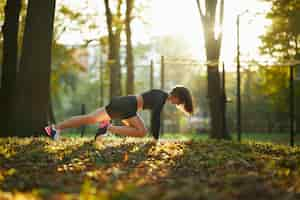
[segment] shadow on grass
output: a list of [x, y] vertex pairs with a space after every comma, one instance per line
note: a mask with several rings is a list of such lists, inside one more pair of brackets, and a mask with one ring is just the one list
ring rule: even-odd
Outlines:
[[[269, 144], [265, 145], [261, 144], [252, 145], [229, 141], [215, 140], [209, 140], [203, 141], [199, 140], [195, 141], [188, 141], [183, 143], [183, 153], [175, 158], [176, 164], [169, 168], [169, 174], [163, 178], [163, 182], [156, 191], [163, 189], [171, 194], [165, 195], [166, 199], [243, 199], [247, 200], [258, 199], [300, 199], [300, 193], [296, 188], [299, 183], [298, 178], [300, 174], [295, 168], [300, 161], [296, 161], [300, 154], [300, 150], [293, 149], [287, 146], [278, 146]], [[292, 175], [289, 176], [280, 174], [284, 170], [289, 170]], [[292, 154], [294, 157], [287, 157]]]
[[[297, 164], [296, 160], [299, 156], [299, 151], [285, 150], [271, 146], [241, 144], [234, 142], [210, 140], [169, 141], [165, 140], [156, 144], [148, 141], [136, 139], [137, 140], [118, 139], [95, 142], [87, 139], [66, 139], [56, 142], [43, 138], [39, 139], [13, 139], [1, 140], [0, 159], [1, 164], [0, 171], [3, 178], [0, 184], [1, 189], [9, 192], [38, 190], [44, 198], [57, 193], [64, 193], [78, 195], [82, 190], [83, 186], [87, 179], [91, 184], [89, 189], [105, 190], [110, 192], [114, 190], [123, 191], [123, 194], [110, 199], [279, 199], [297, 199], [298, 194], [290, 192], [293, 182], [298, 179], [299, 173], [292, 176], [277, 176], [274, 172], [283, 167], [292, 170]], [[131, 185], [135, 187], [131, 195], [126, 185]], [[291, 154], [295, 157], [287, 157]], [[272, 164], [276, 158], [276, 163]]]
[[[139, 148], [135, 149], [138, 145], [134, 143], [124, 143], [109, 145], [109, 142], [102, 148], [96, 148], [97, 144], [92, 140], [87, 140], [76, 143], [76, 139], [71, 142], [69, 138], [64, 141], [58, 142], [51, 141], [47, 139], [27, 139], [27, 142], [22, 142], [22, 139], [14, 139], [6, 140], [7, 146], [7, 152], [0, 155], [0, 163], [2, 163], [0, 170], [3, 179], [0, 183], [1, 190], [9, 192], [18, 191], [29, 192], [33, 190], [38, 190], [42, 196], [47, 196], [51, 194], [59, 192], [76, 194], [80, 193], [83, 184], [86, 179], [93, 181], [95, 187], [111, 187], [123, 177], [129, 176], [139, 163], [144, 161], [147, 157], [147, 153], [154, 144], [148, 143], [139, 144]], [[104, 180], [100, 178], [104, 176]], [[65, 144], [70, 142], [70, 145]]]

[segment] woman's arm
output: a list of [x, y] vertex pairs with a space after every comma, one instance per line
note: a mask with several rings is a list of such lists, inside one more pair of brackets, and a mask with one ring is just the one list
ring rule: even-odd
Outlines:
[[165, 102], [165, 99], [161, 99], [153, 109], [151, 115], [152, 113], [151, 118], [151, 131], [153, 135], [156, 140], [159, 138], [160, 127], [161, 119], [161, 112]]

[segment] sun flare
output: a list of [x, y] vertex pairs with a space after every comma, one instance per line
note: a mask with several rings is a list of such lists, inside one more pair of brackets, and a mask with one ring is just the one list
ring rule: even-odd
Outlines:
[[[150, 42], [151, 37], [168, 35], [183, 38], [189, 48], [191, 55], [191, 59], [195, 59], [201, 62], [205, 60], [204, 41], [201, 21], [197, 6], [196, 1], [192, 0], [166, 0], [162, 1], [158, 0], [153, 0], [147, 4], [150, 5], [148, 9], [147, 26], [136, 19], [133, 23], [133, 44]], [[259, 53], [258, 48], [260, 44], [259, 36], [264, 33], [266, 25], [271, 22], [267, 21], [263, 12], [270, 7], [256, 0], [248, 0], [243, 2], [231, 0], [226, 0], [224, 7], [224, 16], [223, 27], [216, 26], [215, 30], [217, 35], [223, 30], [223, 37], [221, 55], [221, 60], [225, 63], [227, 70], [233, 69], [236, 57], [237, 35], [237, 29], [236, 20], [238, 15], [246, 10], [250, 11], [240, 16], [240, 47], [241, 57], [248, 59], [259, 59]], [[80, 33], [71, 31], [62, 36], [62, 41], [70, 43], [78, 41], [83, 37]], [[86, 0], [87, 9], [97, 9], [99, 13], [104, 12], [103, 8], [101, 8], [100, 3], [96, 3], [91, 0]], [[63, 0], [67, 5], [71, 5], [76, 9], [82, 9], [80, 0]], [[104, 16], [98, 18], [102, 24], [105, 24]], [[103, 27], [101, 33], [93, 34], [107, 34]], [[91, 33], [86, 33], [86, 35], [94, 35]], [[234, 3], [235, 6], [230, 6]]]

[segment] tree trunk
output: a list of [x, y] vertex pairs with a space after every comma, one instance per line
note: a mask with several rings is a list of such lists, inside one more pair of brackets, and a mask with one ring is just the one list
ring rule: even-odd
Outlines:
[[25, 29], [23, 41], [23, 47], [20, 64], [20, 70], [17, 77], [17, 83], [16, 98], [14, 102], [15, 135], [19, 136], [27, 136], [38, 135], [42, 133], [44, 127], [48, 122], [50, 94], [50, 82], [51, 60], [52, 39], [53, 33], [53, 27], [55, 8], [55, 0], [29, 0], [28, 4]]
[[[295, 107], [296, 109], [295, 114], [296, 112], [295, 116], [296, 126], [296, 133], [300, 133], [300, 107], [299, 103], [296, 103]], [[295, 58], [296, 60], [300, 60], [300, 53], [298, 45], [298, 42], [296, 38], [295, 43], [295, 53], [296, 51]], [[296, 73], [296, 74], [300, 74], [300, 64], [299, 64], [295, 67]], [[300, 87], [299, 79], [297, 82], [296, 80], [295, 88], [300, 88], [299, 85]], [[299, 102], [299, 96], [297, 95], [295, 95], [295, 102]]]
[[221, 98], [220, 81], [218, 67], [212, 65], [208, 65], [208, 71], [207, 69], [208, 75], [208, 92], [209, 104], [211, 121], [211, 125], [210, 134], [212, 138], [220, 138], [222, 137], [221, 132], [222, 134], [222, 117], [221, 110], [222, 112], [221, 105]]
[[116, 30], [114, 36], [114, 44], [113, 48], [115, 49], [113, 56], [114, 60], [116, 61], [115, 64], [114, 68], [115, 70], [115, 87], [113, 95], [115, 96], [119, 96], [122, 95], [121, 76], [121, 70], [120, 57], [121, 39], [121, 34], [123, 27], [123, 23], [121, 19], [121, 8], [123, 0], [118, 0], [117, 12], [116, 16], [117, 16], [118, 21], [121, 21], [121, 24], [120, 22], [116, 22], [115, 27]]
[[126, 50], [127, 55], [126, 59], [127, 67], [127, 91], [127, 95], [132, 94], [134, 94], [134, 64], [132, 48], [131, 33], [131, 27], [130, 25], [132, 16], [131, 16], [134, 0], [126, 0], [126, 17], [125, 21], [126, 29]]
[[20, 0], [11, 0], [7, 2], [5, 8], [5, 19], [4, 24], [2, 28], [3, 36], [3, 57], [2, 70], [0, 82], [0, 113], [2, 113], [0, 116], [0, 136], [8, 136], [13, 133], [11, 133], [11, 126], [13, 126], [11, 119], [11, 113], [12, 103], [11, 105], [12, 100], [14, 87], [16, 80], [17, 67], [18, 59], [18, 39], [19, 23], [19, 19], [22, 1]]
[[225, 139], [230, 138], [227, 130], [222, 131], [222, 111], [226, 111], [226, 104], [222, 97], [222, 93], [220, 77], [218, 67], [220, 52], [221, 49], [222, 33], [215, 39], [215, 32], [214, 32], [216, 17], [219, 17], [219, 24], [221, 27], [223, 22], [224, 4], [224, 0], [220, 0], [220, 16], [216, 16], [217, 0], [206, 0], [205, 3], [206, 10], [205, 15], [201, 9], [199, 0], [197, 0], [198, 7], [201, 18], [203, 28], [204, 32], [206, 53], [206, 56], [208, 64], [207, 72], [208, 78], [208, 93], [210, 113], [211, 121], [210, 136], [213, 138]]
[[104, 106], [104, 69], [102, 55], [103, 52], [102, 51], [100, 55], [98, 56], [100, 57], [99, 61], [100, 59], [99, 64], [99, 70], [100, 86], [100, 105], [99, 105], [100, 107]]
[[53, 108], [52, 99], [50, 94], [49, 100], [49, 104], [48, 117], [48, 124], [55, 124], [56, 122]]
[[[108, 66], [110, 70], [110, 99], [114, 96], [120, 96], [121, 94], [121, 76], [120, 55], [120, 35], [121, 31], [120, 30], [121, 28], [120, 24], [115, 26], [116, 30], [116, 33], [114, 33], [113, 28], [113, 24], [112, 15], [109, 3], [109, 0], [104, 0], [106, 13], [106, 20], [108, 32], [109, 44], [108, 62]], [[122, 1], [120, 0], [119, 1], [118, 10], [118, 14], [120, 14], [121, 10], [121, 5]]]

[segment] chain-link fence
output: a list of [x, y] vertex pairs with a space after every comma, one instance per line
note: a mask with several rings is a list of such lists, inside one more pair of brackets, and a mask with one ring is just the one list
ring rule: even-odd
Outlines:
[[[226, 118], [225, 119], [228, 131], [235, 137], [237, 135], [238, 125], [244, 138], [251, 137], [266, 137], [269, 135], [276, 135], [276, 140], [283, 140], [291, 144], [297, 141], [297, 136], [300, 130], [300, 109], [297, 104], [300, 94], [300, 83], [299, 62], [295, 61], [287, 61], [275, 64], [263, 64], [256, 62], [241, 62], [240, 79], [240, 83], [238, 88], [237, 70], [237, 63], [225, 64], [225, 89], [227, 100]], [[175, 106], [169, 105], [165, 105], [163, 116], [163, 133], [195, 133], [199, 134], [208, 133], [210, 128], [210, 119], [207, 94], [207, 63], [188, 58], [170, 57], [162, 57], [148, 61], [141, 64], [135, 63], [135, 93], [138, 94], [153, 88], [161, 89], [168, 91], [177, 85], [183, 85], [187, 87], [191, 90], [193, 96], [195, 108], [195, 114], [190, 117], [184, 116]], [[77, 105], [75, 109], [71, 108], [69, 116], [79, 114], [81, 105], [86, 103], [86, 112], [92, 111], [95, 107], [106, 105], [109, 100], [109, 75], [105, 63], [105, 59], [97, 58], [89, 63], [92, 67], [83, 78], [84, 82], [80, 81], [78, 93], [73, 94], [77, 98], [69, 98], [72, 105]], [[124, 94], [126, 83], [126, 65], [122, 66], [122, 89]], [[142, 110], [141, 114], [145, 122], [147, 127], [150, 127], [150, 113]], [[222, 81], [222, 68], [220, 67], [220, 76]], [[240, 105], [237, 100], [240, 95]]]
[[[292, 145], [297, 142], [297, 136], [300, 131], [300, 108], [297, 104], [300, 94], [300, 70], [298, 61], [287, 61], [282, 63], [272, 64], [263, 64], [255, 62], [245, 62], [241, 63], [240, 76], [240, 81], [238, 86], [236, 63], [225, 65], [225, 74], [222, 76], [222, 68], [220, 68], [220, 79], [224, 78], [227, 107], [225, 122], [228, 130], [234, 138], [238, 134], [242, 134], [244, 138], [262, 139], [269, 141], [276, 141]], [[181, 58], [162, 57], [162, 59], [155, 64], [160, 65], [160, 78], [156, 77], [156, 81], [160, 80], [164, 90], [169, 90], [176, 85], [184, 85], [191, 89], [195, 103], [195, 115], [189, 118], [185, 117], [173, 107], [167, 105], [164, 112], [164, 132], [197, 133], [207, 133], [209, 129], [209, 112], [207, 94], [207, 80], [206, 63], [197, 61], [190, 59]], [[238, 126], [240, 126], [240, 133], [237, 133]], [[238, 98], [240, 98], [240, 103], [237, 102]]]

